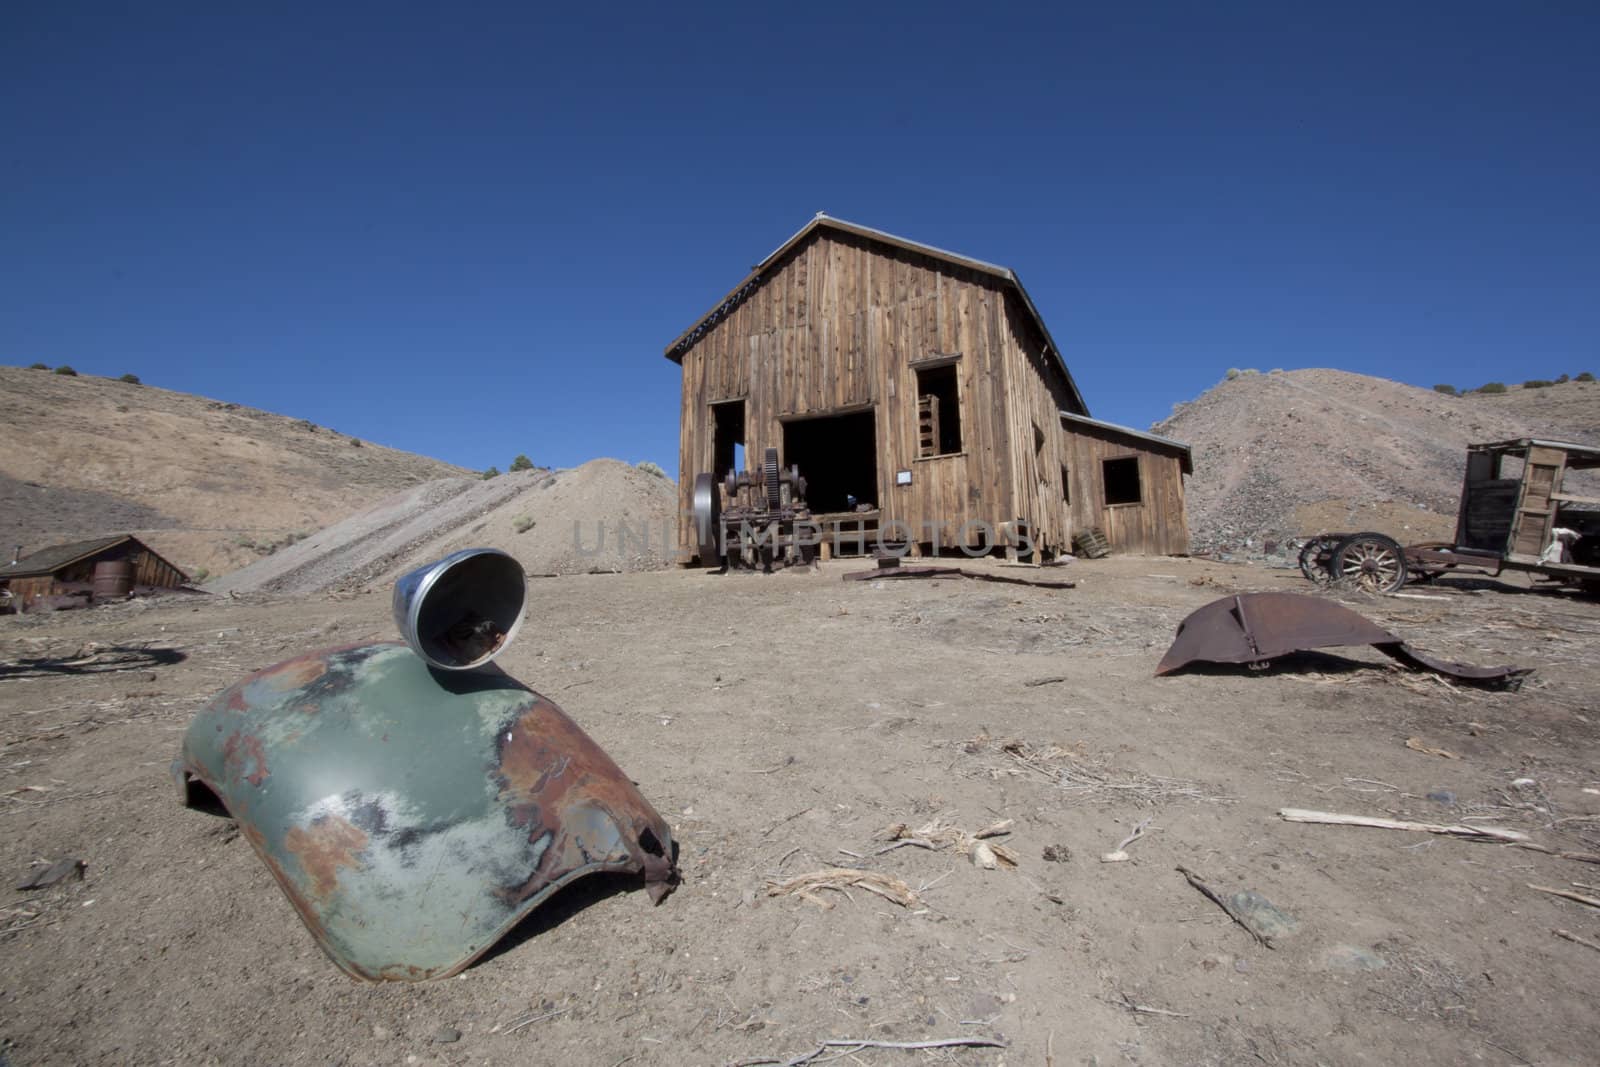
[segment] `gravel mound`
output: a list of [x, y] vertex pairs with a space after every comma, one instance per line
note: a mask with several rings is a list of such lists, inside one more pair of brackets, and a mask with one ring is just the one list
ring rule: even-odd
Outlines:
[[[1194, 552], [1273, 550], [1288, 540], [1321, 532], [1304, 526], [1378, 529], [1405, 541], [1416, 541], [1451, 527], [1457, 507], [1467, 444], [1529, 436], [1590, 440], [1569, 418], [1530, 423], [1524, 411], [1494, 396], [1451, 396], [1382, 379], [1329, 369], [1246, 373], [1213, 387], [1151, 430], [1192, 444], [1195, 470], [1187, 485], [1188, 520]], [[1589, 383], [1569, 383], [1541, 391], [1540, 405], [1566, 399], [1563, 411], [1584, 409]]]
[[223, 576], [205, 586], [207, 592], [291, 595], [348, 590], [387, 582], [399, 574], [465, 547], [496, 547], [513, 554], [531, 575], [662, 569], [674, 559], [677, 497], [675, 483], [613, 459], [598, 459], [568, 471], [528, 470], [488, 479], [450, 478], [433, 480], [386, 499], [373, 508], [324, 529], [256, 563]]

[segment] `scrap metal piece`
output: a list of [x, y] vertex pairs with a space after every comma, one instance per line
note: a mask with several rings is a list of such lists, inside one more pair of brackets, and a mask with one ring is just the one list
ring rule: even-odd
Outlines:
[[604, 751], [555, 705], [497, 670], [435, 672], [402, 644], [386, 643], [313, 652], [257, 673], [218, 694], [193, 720], [172, 770], [187, 803], [199, 803], [201, 784], [215, 794], [273, 874], [318, 943], [341, 969], [360, 979], [409, 981], [450, 976], [469, 965], [561, 887], [589, 873], [641, 873], [653, 899], [659, 902], [676, 882], [675, 848], [668, 825]]
[[392, 599], [393, 618], [408, 646], [430, 666], [441, 670], [462, 671], [486, 667], [510, 642], [520, 627], [526, 604], [526, 582], [522, 565], [505, 551], [489, 548], [468, 548], [405, 574], [395, 584]]
[[1260, 665], [1290, 653], [1326, 647], [1366, 644], [1409, 666], [1430, 670], [1466, 682], [1507, 684], [1529, 672], [1513, 666], [1483, 667], [1435, 659], [1409, 646], [1400, 638], [1340, 604], [1320, 598], [1288, 593], [1250, 593], [1221, 598], [1196, 610], [1180, 623], [1174, 640], [1154, 673], [1164, 675], [1196, 662]]
[[50, 887], [69, 879], [82, 880], [87, 863], [81, 859], [66, 858], [48, 866], [33, 870], [23, 880], [16, 884], [15, 888], [18, 892]]

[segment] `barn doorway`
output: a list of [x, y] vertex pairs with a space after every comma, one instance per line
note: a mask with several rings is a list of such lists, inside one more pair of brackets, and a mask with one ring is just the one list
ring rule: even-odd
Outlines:
[[719, 484], [730, 471], [745, 471], [744, 455], [745, 435], [745, 404], [743, 399], [734, 400], [715, 402], [710, 405], [713, 416], [713, 438], [712, 442], [713, 462], [712, 474], [715, 481]]
[[852, 512], [862, 504], [877, 509], [879, 502], [877, 475], [877, 447], [874, 409], [867, 409], [841, 414], [786, 420], [783, 424], [783, 464], [797, 466], [808, 484], [806, 500], [813, 513]]

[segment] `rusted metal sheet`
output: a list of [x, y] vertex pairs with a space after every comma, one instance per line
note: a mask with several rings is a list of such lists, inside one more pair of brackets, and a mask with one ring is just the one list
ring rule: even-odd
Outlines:
[[554, 704], [495, 669], [464, 673], [435, 672], [401, 643], [340, 648], [309, 654], [256, 673], [219, 694], [194, 718], [173, 771], [188, 800], [199, 782], [216, 794], [276, 878], [320, 946], [347, 974], [367, 980], [418, 980], [452, 975], [467, 966], [559, 888], [584, 875], [601, 871], [638, 873], [658, 903], [676, 882], [675, 848], [669, 827], [606, 753]]
[[1314, 597], [1285, 593], [1248, 593], [1223, 598], [1199, 608], [1180, 623], [1174, 641], [1156, 669], [1156, 675], [1165, 675], [1196, 662], [1261, 665], [1290, 653], [1326, 647], [1367, 644], [1404, 663], [1470, 682], [1506, 684], [1529, 672], [1512, 666], [1484, 667], [1436, 659], [1410, 647], [1398, 637], [1338, 603]]

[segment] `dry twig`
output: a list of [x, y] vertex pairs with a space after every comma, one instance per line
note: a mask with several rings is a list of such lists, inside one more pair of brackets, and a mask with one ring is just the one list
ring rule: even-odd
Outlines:
[[790, 1059], [760, 1058], [737, 1061], [730, 1067], [757, 1067], [761, 1065], [779, 1064], [783, 1067], [799, 1067], [821, 1056], [831, 1048], [846, 1049], [845, 1055], [868, 1048], [879, 1048], [913, 1050], [960, 1047], [988, 1047], [1003, 1048], [1008, 1047], [1007, 1042], [998, 1039], [977, 1037], [958, 1037], [914, 1042], [902, 1042], [865, 1039], [832, 1039], [822, 1041], [811, 1051]]
[[1564, 929], [1552, 929], [1554, 935], [1569, 941], [1600, 951], [1600, 944], [1594, 941], [1572, 933]]
[[1528, 835], [1520, 831], [1491, 827], [1479, 827], [1460, 824], [1434, 824], [1365, 816], [1340, 814], [1303, 809], [1285, 808], [1278, 813], [1284, 820], [1292, 822], [1357, 826], [1439, 834], [1452, 836], [1485, 838], [1515, 843], [1528, 842]]
[[1225, 912], [1233, 920], [1247, 931], [1257, 941], [1269, 950], [1275, 948], [1270, 938], [1264, 935], [1236, 910], [1228, 900], [1209, 886], [1202, 877], [1185, 867], [1180, 865], [1175, 869], [1184, 875], [1188, 882]]
[[1600, 898], [1564, 889], [1542, 886], [1528, 883], [1527, 887], [1534, 890], [1571, 900], [1595, 908], [1600, 908]]

